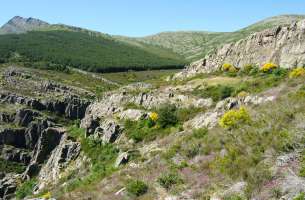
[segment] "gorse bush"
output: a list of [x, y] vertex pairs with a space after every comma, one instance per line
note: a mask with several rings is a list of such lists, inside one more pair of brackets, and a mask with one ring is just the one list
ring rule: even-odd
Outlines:
[[227, 112], [223, 115], [219, 121], [219, 125], [224, 128], [232, 128], [237, 127], [237, 125], [246, 123], [250, 122], [250, 116], [248, 112], [245, 108], [246, 107], [242, 107], [238, 110], [231, 110]]
[[50, 192], [47, 192], [40, 197], [43, 199], [50, 199], [52, 196]]
[[305, 69], [303, 67], [299, 67], [294, 69], [289, 73], [289, 78], [294, 78], [298, 77], [305, 76]]
[[222, 66], [222, 71], [227, 72], [232, 72], [233, 73], [238, 71], [238, 69], [233, 65], [228, 63], [224, 63]]
[[157, 121], [159, 117], [157, 113], [156, 112], [152, 112], [149, 116], [150, 119], [155, 122]]
[[261, 71], [266, 73], [267, 72], [272, 72], [273, 70], [278, 68], [278, 65], [277, 65], [273, 63], [269, 62], [270, 63], [265, 63], [260, 69]]
[[132, 195], [136, 196], [140, 196], [146, 193], [148, 189], [148, 187], [143, 181], [139, 180], [129, 180], [128, 184], [126, 185], [126, 189], [129, 194]]

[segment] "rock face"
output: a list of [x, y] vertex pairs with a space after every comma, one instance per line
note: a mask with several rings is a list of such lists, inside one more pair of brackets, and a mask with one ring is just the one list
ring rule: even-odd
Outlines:
[[17, 187], [17, 178], [18, 176], [11, 174], [4, 174], [0, 173], [0, 199], [6, 200], [7, 199], [12, 199], [14, 197], [14, 193]]
[[226, 44], [222, 48], [218, 49], [215, 53], [211, 54], [200, 60], [195, 62], [188, 66], [181, 72], [173, 77], [177, 79], [190, 77], [198, 73], [208, 73], [219, 69], [223, 63], [230, 63], [240, 68], [247, 64], [256, 64], [261, 65], [267, 62], [273, 62], [285, 68], [291, 68], [297, 66], [303, 66], [305, 63], [305, 20], [301, 20], [301, 21], [294, 23], [289, 26], [279, 26], [275, 28], [256, 33], [235, 43]]
[[49, 24], [45, 22], [38, 19], [32, 18], [25, 18], [18, 16], [16, 16], [13, 18], [0, 28], [0, 34], [24, 33], [25, 32], [41, 28], [45, 28], [49, 26]]
[[[1, 92], [0, 95], [0, 102], [15, 104], [25, 105], [34, 109], [41, 110], [45, 110], [59, 114], [64, 115], [68, 118], [71, 119], [80, 119], [84, 117], [86, 110], [90, 103], [89, 101], [83, 100], [76, 96], [66, 96], [64, 99], [60, 100], [40, 100], [33, 98], [21, 96], [14, 94], [5, 92]], [[27, 111], [19, 111], [22, 113], [18, 113], [22, 116], [25, 115], [28, 117], [32, 116], [31, 115], [29, 110]], [[30, 119], [26, 119], [24, 120], [28, 120]]]
[[65, 134], [64, 134], [61, 139], [59, 144], [58, 145], [53, 151], [46, 164], [44, 165], [39, 174], [39, 181], [40, 183], [38, 188], [41, 189], [45, 187], [46, 185], [55, 184], [60, 178], [60, 174], [62, 169], [66, 168], [71, 161], [76, 159], [80, 152], [81, 148], [80, 143], [74, 141]]

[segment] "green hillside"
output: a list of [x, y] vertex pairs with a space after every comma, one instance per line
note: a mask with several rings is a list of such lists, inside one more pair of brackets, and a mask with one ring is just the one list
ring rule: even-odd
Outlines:
[[30, 61], [43, 61], [70, 66], [86, 70], [98, 72], [109, 72], [133, 70], [156, 69], [182, 68], [185, 62], [181, 57], [170, 51], [157, 47], [150, 47], [150, 45], [144, 44], [140, 46], [135, 46], [115, 40], [108, 36], [98, 35], [93, 35], [83, 31], [67, 31], [59, 30], [49, 31], [45, 31], [38, 31], [28, 32], [24, 34], [9, 34], [0, 36], [0, 58], [4, 61], [9, 61], [13, 56], [20, 55], [24, 59]]
[[119, 36], [115, 37], [122, 41], [127, 41], [134, 44], [139, 42], [143, 42], [151, 45], [155, 45], [173, 50], [175, 52], [181, 55], [189, 61], [193, 61], [199, 59], [203, 57], [216, 48], [221, 46], [226, 43], [235, 42], [246, 37], [255, 32], [274, 27], [280, 25], [286, 25], [301, 19], [305, 19], [305, 15], [283, 15], [266, 19], [240, 30], [233, 32], [216, 32], [194, 31], [163, 32], [158, 34], [145, 37], [137, 38], [131, 38]]

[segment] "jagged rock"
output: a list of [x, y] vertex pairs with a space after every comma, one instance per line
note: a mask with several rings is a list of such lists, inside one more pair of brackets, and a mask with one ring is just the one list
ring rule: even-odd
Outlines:
[[36, 112], [29, 109], [21, 109], [17, 111], [15, 119], [15, 123], [19, 125], [20, 126], [26, 127], [27, 126], [33, 121], [35, 117], [39, 116], [40, 115]]
[[17, 148], [24, 148], [26, 147], [25, 142], [25, 130], [24, 128], [14, 129], [6, 128], [1, 130], [0, 131], [0, 145], [11, 145]]
[[31, 156], [30, 152], [23, 149], [21, 149], [15, 148], [11, 146], [6, 146], [6, 145], [2, 148], [1, 155], [2, 159], [15, 162], [22, 163], [26, 165], [30, 162]]
[[51, 152], [58, 146], [65, 131], [64, 129], [56, 128], [47, 128], [42, 132], [36, 145], [34, 149], [33, 157], [32, 158], [30, 164], [27, 168], [24, 174], [29, 176], [31, 177], [39, 172], [39, 165], [43, 163], [46, 159], [47, 160], [50, 155]]
[[128, 109], [120, 113], [120, 119], [127, 119], [135, 121], [141, 120], [140, 119], [145, 117], [146, 113], [144, 111], [135, 109]]
[[44, 130], [54, 125], [53, 123], [47, 120], [40, 120], [40, 119], [36, 121], [31, 123], [26, 130], [25, 135], [25, 143], [27, 148], [30, 149], [34, 149], [35, 146], [38, 140], [38, 139], [43, 131]]
[[60, 176], [61, 171], [66, 168], [71, 161], [76, 159], [80, 152], [81, 147], [79, 143], [72, 140], [72, 138], [69, 138], [67, 134], [64, 134], [61, 139], [59, 144], [52, 152], [50, 157], [42, 168], [39, 174], [39, 183], [38, 190], [42, 189], [47, 185], [52, 184], [52, 185], [56, 184], [61, 177]]
[[119, 137], [122, 131], [121, 127], [113, 120], [110, 119], [106, 119], [100, 123], [102, 124], [97, 128], [96, 129], [94, 133], [91, 137], [95, 140], [98, 140], [103, 142], [104, 143], [111, 143], [115, 142], [118, 137]]
[[240, 68], [247, 64], [257, 64], [261, 66], [263, 64], [271, 61], [278, 64], [282, 67], [286, 68], [290, 68], [298, 66], [303, 66], [305, 63], [305, 44], [305, 20], [300, 21], [289, 26], [281, 26], [255, 33], [235, 43], [226, 44], [213, 53], [200, 60], [193, 63], [186, 67], [183, 71], [176, 74], [173, 78], [176, 79], [181, 79], [193, 76], [199, 73], [209, 73], [217, 70], [221, 67], [223, 63], [230, 63]]
[[12, 114], [4, 113], [0, 113], [0, 122], [9, 123], [13, 122], [14, 120], [14, 115]]
[[124, 152], [120, 154], [117, 158], [114, 166], [117, 167], [118, 167], [123, 164], [126, 164], [128, 162], [129, 158], [129, 154], [126, 152]]
[[18, 176], [13, 174], [6, 174], [5, 176], [0, 179], [0, 199], [6, 200], [11, 199], [14, 197], [14, 194], [17, 188], [17, 180]]
[[188, 121], [184, 124], [184, 127], [185, 129], [190, 128], [194, 129], [205, 128], [213, 128], [216, 124], [217, 126], [218, 119], [221, 115], [221, 113], [219, 112], [208, 112], [206, 113], [202, 113], [197, 115], [195, 118]]
[[93, 134], [98, 126], [99, 126], [100, 122], [100, 119], [99, 118], [93, 119], [94, 118], [90, 115], [88, 115], [88, 116], [84, 118], [81, 122], [81, 123], [80, 127], [85, 129], [86, 133], [86, 137], [87, 137]]

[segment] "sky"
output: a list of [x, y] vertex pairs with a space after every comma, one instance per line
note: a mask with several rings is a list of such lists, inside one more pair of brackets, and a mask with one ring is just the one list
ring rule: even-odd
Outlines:
[[86, 0], [1, 0], [0, 25], [4, 24], [11, 18], [15, 16], [30, 17], [38, 18], [51, 23], [61, 23], [85, 28], [115, 35], [138, 36], [144, 36], [166, 31], [186, 31], [190, 30], [207, 31], [234, 31], [268, 17], [285, 14], [305, 14], [305, 0]]

